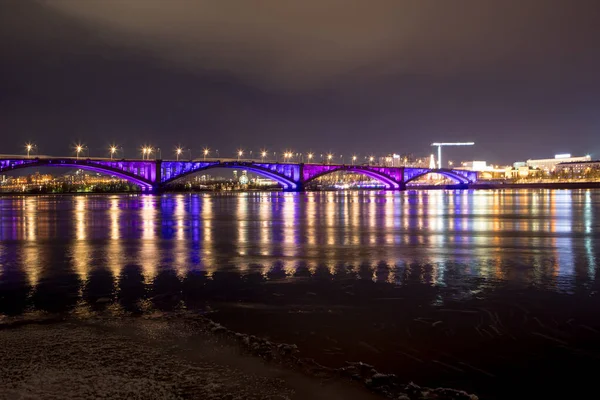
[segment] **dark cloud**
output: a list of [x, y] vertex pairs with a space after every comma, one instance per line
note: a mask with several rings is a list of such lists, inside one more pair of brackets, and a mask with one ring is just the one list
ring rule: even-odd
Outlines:
[[107, 38], [147, 50], [166, 61], [194, 68], [224, 70], [255, 79], [266, 85], [278, 84], [303, 90], [364, 69], [377, 78], [380, 74], [411, 73], [445, 75], [477, 71], [482, 68], [501, 71], [510, 68], [547, 68], [547, 63], [561, 63], [593, 51], [589, 46], [600, 31], [597, 25], [598, 11], [597, 2], [582, 0], [576, 2], [545, 0], [460, 0], [448, 1], [426, 0], [319, 0], [297, 1], [265, 0], [260, 1], [120, 0], [46, 0], [47, 4], [73, 17], [97, 27]]
[[205, 145], [231, 153], [237, 146], [343, 152], [428, 152], [430, 141], [473, 139], [478, 145], [461, 156], [503, 161], [547, 155], [557, 151], [600, 152], [595, 140], [600, 122], [597, 115], [600, 59], [595, 42], [600, 35], [600, 8], [597, 1], [511, 0], [402, 1], [398, 0], [211, 1], [171, 0], [0, 0], [0, 130], [2, 137], [0, 152], [16, 152], [25, 139], [35, 140], [46, 153], [62, 154], [71, 142], [81, 140], [101, 152], [113, 140], [133, 150], [145, 141], [169, 149], [178, 142], [198, 149]]

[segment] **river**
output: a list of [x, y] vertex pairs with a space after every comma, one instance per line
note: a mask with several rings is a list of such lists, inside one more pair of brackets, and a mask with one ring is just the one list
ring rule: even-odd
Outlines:
[[[298, 345], [301, 353], [334, 368], [348, 361], [364, 361], [385, 372], [426, 385], [454, 387], [481, 394], [485, 398], [503, 398], [526, 385], [528, 394], [553, 393], [586, 383], [588, 375], [582, 366], [600, 357], [600, 304], [597, 300], [600, 239], [600, 190], [514, 190], [444, 190], [393, 192], [315, 192], [301, 193], [259, 192], [216, 194], [15, 196], [0, 196], [0, 316], [4, 321], [50, 314], [129, 316], [181, 310], [212, 310], [214, 320], [233, 330]], [[552, 389], [543, 385], [553, 378], [560, 387]], [[565, 374], [576, 374], [569, 384], [564, 383]]]

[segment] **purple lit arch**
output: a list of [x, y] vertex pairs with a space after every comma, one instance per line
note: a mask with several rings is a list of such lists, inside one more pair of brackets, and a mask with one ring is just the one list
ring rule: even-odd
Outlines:
[[[149, 170], [145, 164], [141, 171], [142, 176], [104, 164], [114, 164], [117, 162], [91, 160], [63, 159], [29, 159], [27, 160], [3, 160], [0, 164], [0, 172], [7, 172], [27, 168], [53, 167], [73, 168], [100, 173], [117, 177], [139, 186], [145, 191], [154, 189], [151, 181], [143, 177], [143, 173], [150, 175]], [[127, 162], [127, 167], [133, 171], [140, 173], [140, 168], [132, 167]]]
[[401, 189], [403, 187], [402, 178], [402, 172], [401, 168], [375, 167], [366, 166], [330, 165], [306, 164], [303, 169], [303, 175], [304, 185], [318, 178], [332, 173], [341, 171], [346, 172], [356, 173], [368, 176], [384, 184], [386, 189], [395, 190]]
[[299, 166], [295, 164], [276, 164], [244, 162], [162, 162], [162, 185], [167, 184], [187, 176], [191, 174], [217, 168], [237, 169], [246, 170], [261, 176], [271, 179], [281, 185], [284, 190], [298, 190]]
[[[447, 177], [461, 184], [467, 184], [472, 182], [476, 180], [476, 172], [473, 177], [467, 174], [463, 175], [456, 170], [449, 170], [443, 169], [439, 170], [425, 169], [417, 169], [419, 168], [411, 169], [407, 168], [405, 171], [404, 181], [406, 185], [407, 184], [419, 178], [429, 174], [439, 174]], [[466, 171], [465, 172], [471, 173], [474, 171]]]

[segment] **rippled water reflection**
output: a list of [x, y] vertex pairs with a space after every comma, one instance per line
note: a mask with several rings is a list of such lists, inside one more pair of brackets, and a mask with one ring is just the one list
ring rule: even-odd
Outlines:
[[336, 266], [387, 264], [391, 271], [385, 278], [388, 282], [401, 283], [404, 269], [422, 269], [421, 282], [433, 285], [452, 285], [470, 277], [483, 278], [491, 284], [498, 281], [537, 285], [569, 291], [595, 280], [599, 237], [600, 192], [591, 190], [524, 190], [518, 191], [341, 192], [293, 193], [244, 193], [228, 195], [182, 195], [0, 197], [0, 278], [3, 284], [23, 279], [33, 288], [45, 279], [60, 284], [67, 275], [84, 282], [93, 274], [105, 269], [116, 278], [126, 265], [139, 265], [145, 282], [150, 283], [160, 270], [171, 268], [181, 278], [189, 271], [205, 271], [208, 276], [224, 268], [243, 273], [258, 268], [265, 275], [276, 263], [289, 275], [304, 265], [312, 273], [317, 266], [326, 267], [333, 273]]

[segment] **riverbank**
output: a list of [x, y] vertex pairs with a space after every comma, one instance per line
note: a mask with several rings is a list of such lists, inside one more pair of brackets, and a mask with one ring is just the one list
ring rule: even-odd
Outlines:
[[362, 363], [348, 363], [337, 369], [327, 368], [311, 359], [297, 357], [296, 345], [273, 343], [255, 336], [234, 332], [204, 317], [185, 312], [167, 314], [161, 313], [139, 317], [116, 318], [103, 316], [75, 316], [14, 322], [10, 324], [0, 324], [0, 356], [3, 362], [0, 368], [0, 399], [31, 398], [55, 398], [160, 399], [177, 399], [304, 400], [375, 400], [380, 397], [394, 399], [478, 400], [476, 396], [450, 389], [432, 389], [404, 383], [396, 376], [378, 373], [372, 366]]
[[308, 399], [327, 400], [331, 399], [372, 400], [378, 398], [358, 385], [340, 379], [327, 381], [264, 362], [258, 358], [244, 355], [238, 350], [219, 341], [189, 319], [174, 316], [157, 315], [145, 318], [105, 319], [98, 318], [86, 320], [72, 318], [62, 321], [23, 324], [0, 328], [0, 357], [3, 361], [0, 367], [0, 399], [33, 398], [54, 398], [69, 399], [90, 398], [121, 399], [215, 399], [296, 400]]

